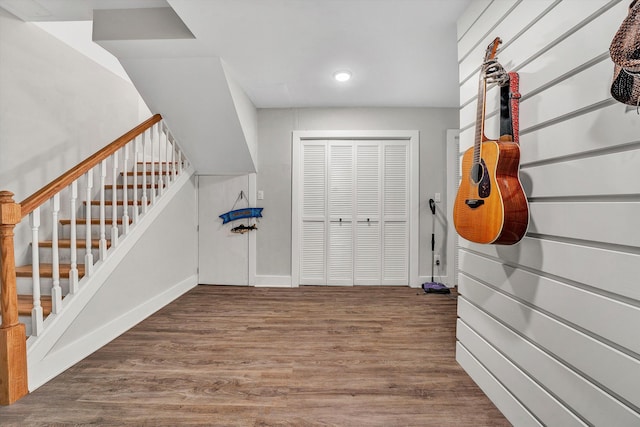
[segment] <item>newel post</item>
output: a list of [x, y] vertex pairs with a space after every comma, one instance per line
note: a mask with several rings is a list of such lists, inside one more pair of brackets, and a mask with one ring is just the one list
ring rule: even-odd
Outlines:
[[14, 226], [21, 221], [21, 207], [13, 199], [13, 193], [6, 191], [0, 191], [0, 313], [2, 320], [0, 327], [0, 404], [8, 405], [16, 401], [28, 393], [26, 354], [26, 332], [24, 324], [19, 323], [14, 248]]

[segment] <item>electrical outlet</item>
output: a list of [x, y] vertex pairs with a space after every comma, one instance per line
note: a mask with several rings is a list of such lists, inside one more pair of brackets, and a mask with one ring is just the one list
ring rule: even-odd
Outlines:
[[434, 254], [434, 261], [435, 265], [440, 265], [441, 261], [440, 254]]

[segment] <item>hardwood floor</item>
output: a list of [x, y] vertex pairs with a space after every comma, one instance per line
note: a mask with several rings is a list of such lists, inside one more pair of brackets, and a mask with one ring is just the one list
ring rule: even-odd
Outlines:
[[199, 286], [123, 335], [12, 406], [0, 407], [0, 425], [126, 425], [321, 426], [509, 426], [506, 420], [454, 360], [456, 309], [456, 298], [445, 295], [427, 295], [418, 290], [405, 287], [302, 287], [293, 289]]

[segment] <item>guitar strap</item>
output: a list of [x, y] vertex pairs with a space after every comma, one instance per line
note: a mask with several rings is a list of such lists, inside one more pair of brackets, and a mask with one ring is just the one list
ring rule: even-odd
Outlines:
[[500, 138], [510, 140], [519, 144], [519, 100], [521, 96], [519, 92], [519, 76], [517, 72], [509, 72], [509, 84], [501, 87], [500, 112]]

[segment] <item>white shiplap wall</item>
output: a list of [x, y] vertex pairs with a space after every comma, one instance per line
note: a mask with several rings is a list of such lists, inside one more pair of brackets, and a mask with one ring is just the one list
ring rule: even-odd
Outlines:
[[[486, 47], [497, 35], [504, 40], [497, 57], [507, 70], [520, 73], [521, 179], [529, 200], [531, 217], [527, 236], [515, 246], [478, 245], [459, 239], [459, 307], [457, 360], [514, 425], [570, 426], [575, 425], [640, 426], [640, 125], [640, 114], [612, 100], [608, 91], [614, 67], [607, 54], [610, 41], [627, 12], [628, 0], [474, 0], [458, 23], [460, 72], [460, 153], [473, 146], [478, 72]], [[498, 90], [490, 87], [487, 97], [487, 137], [498, 137]]]

